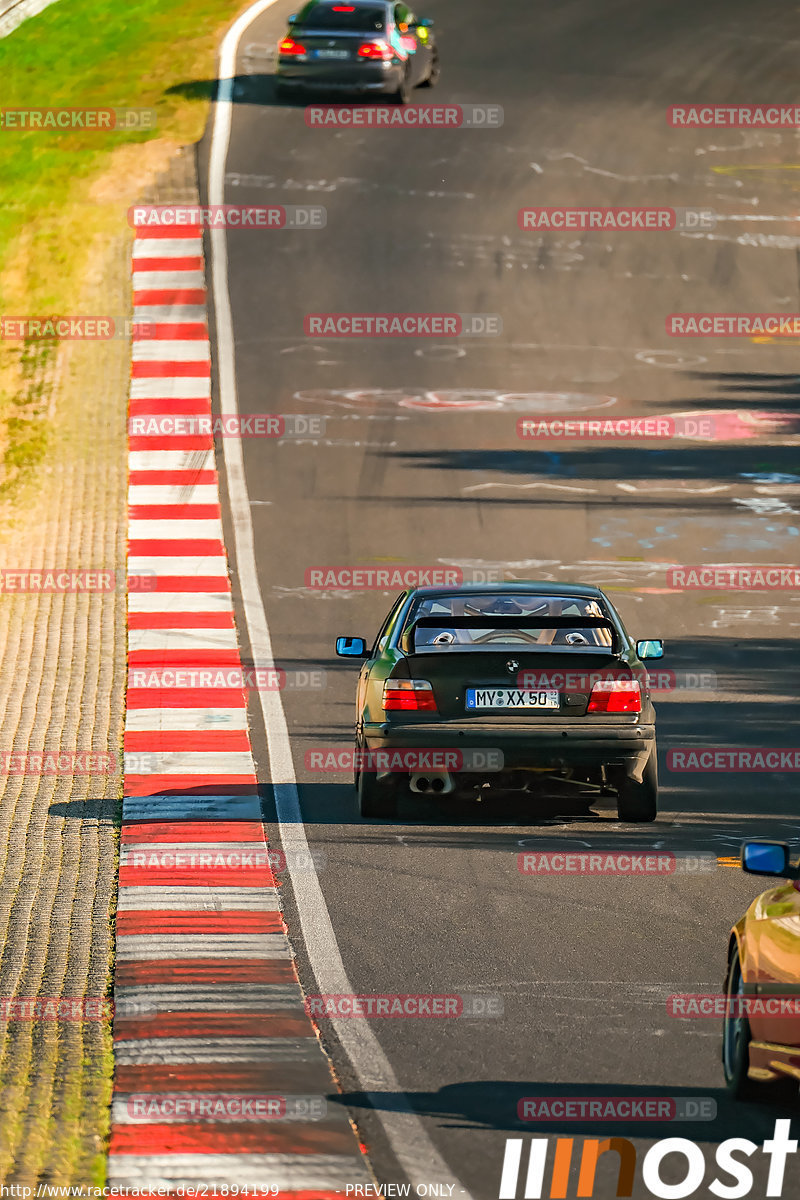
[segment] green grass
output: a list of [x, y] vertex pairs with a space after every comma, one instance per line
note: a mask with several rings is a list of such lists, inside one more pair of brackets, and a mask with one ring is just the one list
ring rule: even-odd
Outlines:
[[[200, 138], [208, 110], [209, 83], [214, 74], [214, 52], [219, 36], [241, 4], [238, 0], [134, 0], [133, 4], [107, 0], [60, 0], [0, 42], [0, 74], [3, 108], [96, 108], [141, 107], [157, 109], [156, 125], [152, 131], [37, 130], [0, 129], [0, 267], [0, 278], [24, 239], [27, 262], [20, 264], [23, 289], [11, 285], [11, 298], [30, 296], [48, 312], [73, 296], [69, 275], [78, 247], [63, 233], [88, 235], [97, 228], [126, 228], [126, 204], [113, 202], [113, 211], [98, 213], [89, 193], [91, 180], [108, 167], [113, 151], [162, 138], [180, 145]], [[135, 158], [126, 160], [126, 170], [135, 184]]]
[[[206, 122], [215, 71], [215, 51], [223, 33], [242, 6], [242, 0], [60, 0], [0, 41], [0, 87], [3, 109], [86, 108], [146, 108], [156, 110], [155, 126], [147, 130], [33, 130], [0, 128], [0, 313], [13, 317], [116, 313], [117, 306], [102, 303], [102, 259], [121, 238], [131, 235], [126, 212], [179, 146], [199, 140]], [[25, 361], [44, 352], [42, 346], [0, 339], [0, 500], [6, 499], [52, 448], [47, 416], [49, 396], [40, 394]]]

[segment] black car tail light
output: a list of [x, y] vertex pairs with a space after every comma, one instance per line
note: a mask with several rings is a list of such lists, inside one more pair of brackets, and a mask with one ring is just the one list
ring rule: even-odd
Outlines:
[[390, 46], [383, 39], [371, 42], [363, 43], [358, 49], [357, 56], [368, 59], [388, 60], [394, 57], [394, 53]]
[[384, 684], [382, 708], [386, 711], [438, 711], [431, 683], [425, 680], [387, 679]]
[[605, 680], [594, 683], [586, 712], [615, 713], [637, 713], [642, 711], [640, 686], [638, 681], [630, 679]]
[[306, 48], [291, 37], [287, 35], [279, 44], [278, 50], [281, 56], [300, 56], [306, 54]]

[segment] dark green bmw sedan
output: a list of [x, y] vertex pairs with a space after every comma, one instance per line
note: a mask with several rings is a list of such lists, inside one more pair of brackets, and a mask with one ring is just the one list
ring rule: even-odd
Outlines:
[[357, 688], [355, 778], [363, 817], [393, 817], [403, 793], [467, 796], [529, 791], [535, 803], [534, 782], [548, 774], [590, 782], [615, 791], [621, 821], [654, 821], [658, 808], [655, 716], [644, 660], [663, 657], [662, 640], [633, 641], [608, 598], [597, 587], [547, 582], [417, 588], [403, 592], [394, 603], [370, 650], [362, 637], [339, 637], [335, 646], [338, 656], [363, 660]]

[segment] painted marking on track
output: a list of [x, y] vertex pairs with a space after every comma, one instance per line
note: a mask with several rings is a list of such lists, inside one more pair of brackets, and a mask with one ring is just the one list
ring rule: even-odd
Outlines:
[[493, 481], [477, 484], [464, 486], [461, 490], [466, 493], [497, 489], [505, 489], [525, 491], [544, 489], [583, 494], [597, 494], [599, 489], [582, 487], [575, 485], [559, 484], [542, 481], [523, 483], [504, 481]]
[[411, 387], [388, 389], [317, 389], [295, 392], [293, 397], [296, 401], [349, 410], [358, 410], [371, 405], [383, 412], [391, 412], [397, 408], [442, 412], [470, 409], [477, 411], [506, 412], [580, 412], [609, 407], [618, 403], [618, 397], [588, 393], [548, 392], [502, 392], [490, 389], [444, 389], [422, 390]]
[[736, 166], [726, 165], [711, 166], [711, 171], [716, 174], [725, 175], [734, 175], [742, 173], [760, 173], [774, 171], [778, 172], [785, 171], [800, 171], [800, 164], [761, 164], [757, 165], [740, 165]]
[[636, 360], [651, 365], [666, 368], [678, 368], [699, 365], [708, 361], [703, 355], [684, 353], [674, 350], [640, 350], [635, 355]]
[[548, 161], [554, 162], [563, 161], [574, 161], [586, 172], [629, 183], [651, 182], [656, 181], [679, 182], [680, 176], [676, 173], [653, 173], [634, 175], [627, 175], [592, 166], [586, 159], [572, 152], [564, 151], [549, 151], [544, 154]]

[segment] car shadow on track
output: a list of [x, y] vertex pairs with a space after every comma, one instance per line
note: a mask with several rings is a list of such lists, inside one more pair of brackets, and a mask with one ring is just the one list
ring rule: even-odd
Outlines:
[[[700, 814], [696, 818], [664, 812], [654, 823], [635, 824], [618, 822], [613, 797], [573, 797], [553, 794], [516, 799], [458, 803], [420, 797], [403, 799], [396, 819], [361, 819], [353, 786], [346, 784], [300, 784], [299, 790], [302, 819], [312, 843], [338, 856], [337, 846], [374, 846], [472, 850], [505, 850], [519, 854], [546, 845], [549, 850], [670, 851], [726, 858], [733, 867], [744, 837], [759, 837], [784, 840], [796, 838], [797, 821], [792, 808], [760, 817], [717, 812]], [[276, 823], [277, 815], [271, 787], [262, 789], [265, 822]], [[697, 862], [695, 871], [716, 870], [716, 862]]]
[[[273, 73], [257, 72], [232, 76], [233, 90], [232, 99], [235, 104], [249, 104], [267, 107], [292, 108], [303, 108], [312, 103], [369, 105], [379, 103], [391, 103], [390, 98], [384, 95], [365, 95], [340, 91], [332, 92], [321, 89], [303, 89], [294, 94], [277, 95], [277, 82]], [[165, 96], [177, 95], [182, 97], [212, 99], [217, 99], [219, 80], [192, 80], [173, 86], [165, 91]], [[419, 96], [425, 95], [425, 89], [421, 89]], [[418, 92], [412, 92], [412, 104], [413, 98]]]
[[[555, 781], [553, 789], [534, 793], [508, 794], [477, 800], [404, 794], [400, 800], [398, 817], [391, 821], [360, 818], [355, 790], [351, 784], [331, 783], [299, 784], [304, 823], [311, 826], [318, 824], [347, 825], [352, 823], [367, 827], [384, 828], [388, 825], [437, 825], [454, 827], [525, 825], [554, 826], [570, 821], [606, 823], [615, 813], [615, 796], [599, 797], [599, 789], [573, 783], [571, 793], [566, 782]], [[609, 808], [606, 816], [592, 809], [601, 805]], [[267, 819], [272, 819], [271, 804], [268, 798]]]
[[[442, 1127], [495, 1130], [536, 1134], [608, 1136], [651, 1138], [678, 1136], [698, 1142], [720, 1142], [731, 1136], [741, 1136], [742, 1124], [747, 1124], [748, 1136], [758, 1141], [771, 1134], [775, 1119], [798, 1117], [798, 1106], [782, 1083], [764, 1089], [764, 1098], [753, 1103], [736, 1102], [725, 1089], [709, 1089], [588, 1083], [567, 1084], [520, 1080], [481, 1080], [444, 1086], [436, 1092], [380, 1093], [347, 1092], [329, 1098], [352, 1109], [376, 1108], [398, 1112], [412, 1112], [437, 1119]], [[541, 1112], [542, 1102], [578, 1100], [615, 1100], [619, 1112], [621, 1100], [661, 1102], [658, 1111], [666, 1114], [659, 1119], [629, 1118], [615, 1114], [608, 1119], [522, 1119], [519, 1112]], [[693, 1115], [706, 1113], [705, 1120]]]

